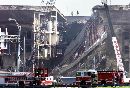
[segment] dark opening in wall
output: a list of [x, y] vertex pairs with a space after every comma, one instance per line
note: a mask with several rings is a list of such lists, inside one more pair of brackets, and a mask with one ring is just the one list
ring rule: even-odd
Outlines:
[[0, 66], [1, 70], [3, 67], [3, 63], [2, 56], [0, 56]]
[[124, 46], [124, 53], [127, 54], [129, 53], [129, 46]]
[[7, 29], [3, 28], [0, 27], [1, 28], [1, 32], [5, 32], [5, 30]]
[[51, 15], [54, 16], [56, 16], [56, 11], [51, 11]]
[[27, 39], [31, 39], [31, 31], [27, 31], [26, 36]]
[[129, 40], [130, 35], [129, 37], [129, 32], [125, 31], [127, 32], [123, 32], [123, 39], [127, 40], [128, 38]]
[[120, 7], [119, 10], [123, 10], [123, 7]]
[[124, 61], [124, 66], [126, 71], [128, 72], [129, 70], [129, 61]]
[[31, 45], [26, 45], [26, 52], [31, 52]]

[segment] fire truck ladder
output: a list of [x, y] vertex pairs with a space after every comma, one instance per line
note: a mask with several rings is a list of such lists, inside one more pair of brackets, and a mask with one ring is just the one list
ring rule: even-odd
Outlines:
[[115, 51], [117, 63], [117, 66], [118, 70], [123, 71], [124, 71], [124, 66], [122, 60], [121, 53], [119, 49], [119, 47], [116, 36], [114, 32], [113, 26], [111, 21], [110, 14], [108, 6], [105, 2], [103, 2], [106, 13], [107, 18], [110, 32], [112, 33], [110, 33], [112, 40], [113, 46]]

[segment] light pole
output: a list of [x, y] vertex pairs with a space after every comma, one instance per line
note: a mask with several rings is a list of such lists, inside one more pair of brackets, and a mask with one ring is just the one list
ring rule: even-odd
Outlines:
[[21, 25], [19, 25], [19, 24], [16, 20], [16, 19], [11, 18], [7, 19], [10, 21], [14, 21], [15, 22], [17, 26], [19, 31], [18, 34], [18, 47], [17, 60], [17, 66], [16, 71], [19, 72], [20, 64], [20, 60], [21, 62], [20, 57], [20, 39], [21, 29]]

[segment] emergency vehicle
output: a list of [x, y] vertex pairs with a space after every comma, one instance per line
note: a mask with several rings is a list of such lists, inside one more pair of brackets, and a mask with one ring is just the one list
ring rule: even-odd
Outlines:
[[34, 75], [30, 72], [8, 72], [2, 71], [4, 72], [0, 72], [0, 84], [4, 84], [8, 85], [13, 84], [22, 84], [20, 83], [24, 84], [22, 83], [26, 84], [28, 82], [29, 84], [29, 79], [27, 82], [28, 77], [32, 77]]
[[121, 85], [119, 84], [124, 84], [123, 73], [123, 71], [101, 71], [91, 70], [85, 71], [86, 70], [82, 71], [77, 71], [76, 74], [76, 84], [79, 85], [90, 85], [94, 84], [101, 85], [99, 84], [104, 85], [112, 85], [116, 84]]
[[20, 85], [24, 86], [22, 85], [52, 85], [54, 78], [53, 80], [53, 76], [48, 76], [48, 69], [46, 68], [35, 68], [34, 71], [34, 73], [30, 72], [0, 72], [0, 84], [4, 84], [8, 85], [13, 84]]

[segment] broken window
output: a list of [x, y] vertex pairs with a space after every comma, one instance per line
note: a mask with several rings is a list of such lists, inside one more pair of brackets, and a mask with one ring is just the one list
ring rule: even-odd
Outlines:
[[56, 16], [56, 11], [51, 11], [51, 15], [54, 16]]

